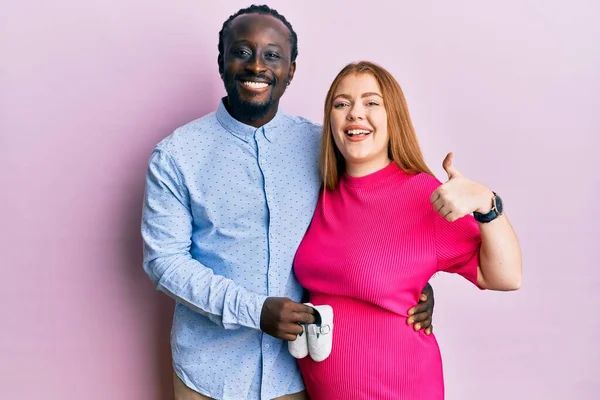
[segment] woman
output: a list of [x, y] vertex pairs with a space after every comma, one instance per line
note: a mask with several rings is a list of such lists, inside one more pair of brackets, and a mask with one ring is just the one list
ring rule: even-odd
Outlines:
[[521, 281], [521, 253], [517, 238], [502, 208], [501, 200], [492, 190], [465, 177], [452, 164], [452, 154], [447, 156], [443, 164], [449, 179], [443, 184], [435, 178], [424, 162], [400, 86], [388, 71], [370, 62], [360, 62], [347, 65], [334, 80], [326, 97], [321, 159], [324, 188], [310, 226], [296, 254], [294, 270], [299, 281], [310, 293], [310, 302], [316, 306], [330, 304], [335, 315], [332, 352], [324, 361], [316, 362], [308, 356], [298, 361], [311, 399], [444, 399], [444, 389], [440, 351], [434, 335], [416, 334], [405, 322], [407, 309], [418, 300], [420, 289], [438, 271], [458, 273], [480, 288], [505, 291], [518, 289]]

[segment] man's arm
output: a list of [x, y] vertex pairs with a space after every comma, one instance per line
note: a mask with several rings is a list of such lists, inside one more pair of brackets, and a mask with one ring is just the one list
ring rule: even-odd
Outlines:
[[432, 318], [434, 307], [434, 296], [433, 289], [428, 282], [421, 294], [419, 304], [408, 310], [409, 317], [407, 318], [407, 322], [409, 325], [413, 325], [415, 332], [425, 328], [425, 333], [428, 335], [432, 333]]
[[260, 318], [263, 305], [267, 297], [249, 291], [236, 284], [230, 279], [214, 274], [213, 270], [192, 258], [190, 252], [193, 223], [188, 194], [178, 170], [170, 155], [162, 149], [155, 149], [150, 159], [146, 180], [146, 187], [141, 228], [144, 247], [144, 269], [158, 289], [190, 308], [206, 316], [226, 329], [234, 329], [244, 326], [256, 329], [260, 329]]
[[193, 221], [189, 201], [189, 195], [177, 168], [170, 155], [164, 150], [156, 149], [151, 156], [147, 176], [141, 229], [144, 247], [144, 269], [159, 290], [226, 329], [236, 329], [243, 326], [261, 330], [275, 337], [286, 340], [292, 340], [303, 330], [298, 323], [314, 323], [313, 308], [286, 298], [267, 297], [247, 290], [236, 284], [230, 279], [214, 274], [213, 270], [192, 258], [190, 252]]

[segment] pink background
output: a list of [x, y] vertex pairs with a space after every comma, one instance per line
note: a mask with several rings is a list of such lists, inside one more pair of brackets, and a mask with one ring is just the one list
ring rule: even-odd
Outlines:
[[[140, 212], [146, 163], [152, 146], [181, 124], [214, 110], [223, 90], [217, 74], [217, 33], [224, 19], [248, 2], [223, 2], [135, 0], [43, 1], [21, 0], [0, 6], [0, 207], [5, 213], [0, 222], [2, 287], [0, 291], [0, 399], [168, 399], [171, 392], [168, 338], [173, 302], [155, 290], [141, 268]], [[457, 168], [501, 193], [524, 248], [524, 284], [517, 293], [480, 293], [456, 276], [434, 277], [437, 305], [434, 324], [444, 357], [448, 399], [600, 399], [600, 294], [597, 154], [600, 119], [598, 96], [600, 91], [599, 6], [596, 0], [483, 2], [479, 1], [318, 1], [270, 1], [291, 20], [300, 37], [297, 77], [284, 98], [282, 108], [320, 122], [325, 91], [338, 70], [350, 60], [371, 59], [390, 69], [403, 86], [428, 162], [443, 180], [441, 162], [447, 151], [454, 151]]]

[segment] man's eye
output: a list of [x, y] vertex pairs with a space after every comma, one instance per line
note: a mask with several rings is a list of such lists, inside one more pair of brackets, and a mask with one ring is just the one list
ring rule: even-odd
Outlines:
[[245, 56], [250, 54], [247, 50], [241, 49], [233, 51], [235, 52], [233, 53], [238, 56]]
[[268, 58], [270, 58], [274, 59], [279, 58], [279, 55], [276, 53], [270, 52], [266, 54], [267, 59]]

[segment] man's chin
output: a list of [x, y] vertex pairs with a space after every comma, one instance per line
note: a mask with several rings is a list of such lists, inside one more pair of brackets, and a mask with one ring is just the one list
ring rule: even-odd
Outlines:
[[236, 102], [245, 103], [251, 106], [261, 107], [270, 102], [271, 97], [270, 93], [245, 93], [242, 95], [238, 93], [236, 97]]
[[258, 99], [248, 100], [237, 96], [233, 97], [229, 96], [228, 100], [230, 111], [238, 116], [248, 120], [256, 120], [265, 116], [272, 107], [273, 103], [270, 99], [266, 101], [259, 101]]

